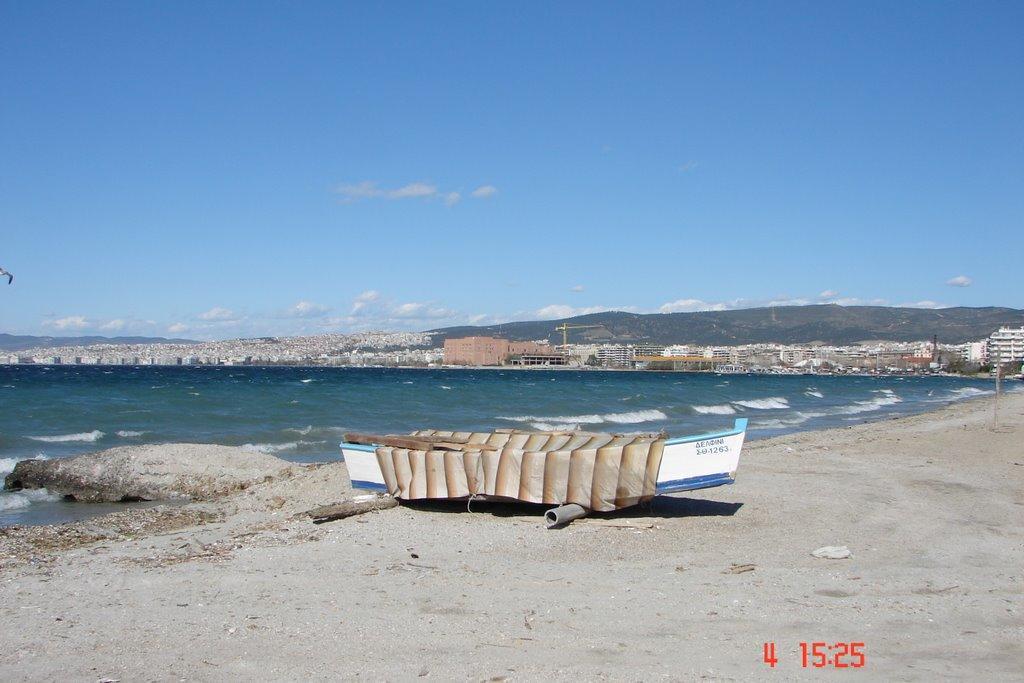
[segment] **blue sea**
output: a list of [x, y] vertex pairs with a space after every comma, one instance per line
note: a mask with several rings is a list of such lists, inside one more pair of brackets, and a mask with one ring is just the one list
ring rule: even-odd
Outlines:
[[[671, 436], [720, 430], [737, 417], [750, 418], [749, 438], [846, 425], [931, 409], [941, 404], [992, 393], [991, 381], [942, 377], [884, 377], [735, 375], [559, 370], [434, 370], [365, 368], [0, 366], [0, 478], [11, 471], [18, 459], [61, 458], [120, 445], [173, 442], [199, 442], [231, 445], [299, 462], [339, 460], [338, 443], [344, 431], [400, 433], [427, 427], [467, 430], [504, 427], [609, 431], [667, 431]], [[0, 493], [0, 525], [52, 522], [101, 511], [84, 505], [61, 502], [41, 492]]]

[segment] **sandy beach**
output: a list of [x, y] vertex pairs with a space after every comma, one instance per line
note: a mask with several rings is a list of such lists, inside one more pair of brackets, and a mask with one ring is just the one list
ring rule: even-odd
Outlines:
[[[343, 463], [312, 468], [216, 501], [127, 511], [61, 527], [35, 527], [0, 531], [0, 677], [4, 680], [387, 680], [692, 679], [819, 678], [823, 670], [801, 667], [799, 642], [864, 642], [865, 666], [844, 674], [875, 680], [1020, 680], [1024, 674], [1024, 621], [1021, 616], [1024, 536], [1024, 394], [1003, 396], [996, 421], [991, 397], [904, 418], [752, 442], [744, 450], [737, 485], [657, 499], [652, 508], [582, 519], [561, 530], [544, 529], [541, 508], [477, 503], [406, 506], [314, 526], [301, 512], [349, 496]], [[814, 558], [811, 551], [829, 545], [847, 546], [853, 557], [834, 560]], [[778, 660], [774, 673], [762, 659], [764, 642], [775, 643]]]

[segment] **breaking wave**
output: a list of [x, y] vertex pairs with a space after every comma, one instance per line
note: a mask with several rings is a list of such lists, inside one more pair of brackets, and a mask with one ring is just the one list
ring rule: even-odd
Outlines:
[[533, 422], [529, 424], [535, 429], [539, 431], [575, 431], [580, 429], [580, 424], [556, 424], [541, 422]]
[[96, 442], [106, 434], [98, 429], [94, 431], [61, 435], [47, 436], [29, 436], [30, 439], [43, 442], [55, 443], [64, 442]]
[[768, 398], [733, 401], [734, 405], [751, 409], [764, 410], [788, 409], [790, 406], [787, 398], [782, 397], [770, 397]]
[[691, 407], [697, 414], [724, 415], [729, 415], [737, 413], [735, 409], [731, 404], [722, 404], [720, 405], [695, 405]]
[[569, 416], [498, 416], [497, 419], [519, 422], [528, 422], [534, 424], [544, 424], [550, 426], [555, 423], [561, 425], [560, 429], [567, 425], [611, 423], [620, 424], [635, 424], [669, 419], [667, 415], [660, 410], [654, 409], [604, 414], [593, 414]]
[[819, 391], [815, 389], [809, 389], [803, 393], [807, 396], [818, 398], [824, 398], [824, 395]]
[[60, 500], [61, 496], [51, 493], [45, 489], [27, 489], [14, 492], [0, 493], [0, 512], [22, 509], [36, 502], [50, 502]]
[[891, 390], [886, 389], [873, 392], [879, 395], [874, 398], [861, 401], [857, 401], [850, 405], [837, 408], [831, 414], [845, 414], [849, 415], [875, 411], [891, 405], [901, 403], [903, 399], [898, 396]]
[[48, 460], [49, 458], [42, 454], [40, 454], [32, 458], [0, 458], [0, 477], [10, 473], [14, 470], [16, 464], [24, 460]]
[[139, 437], [143, 435], [148, 432], [143, 431], [121, 430], [116, 432], [117, 436], [124, 438], [132, 438]]
[[960, 399], [995, 393], [990, 390], [986, 390], [974, 387], [963, 387], [961, 388], [953, 389], [949, 391], [950, 397], [954, 399]]

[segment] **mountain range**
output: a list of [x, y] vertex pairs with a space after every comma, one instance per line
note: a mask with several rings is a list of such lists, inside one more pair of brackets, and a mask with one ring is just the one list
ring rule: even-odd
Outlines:
[[1001, 325], [1024, 325], [1024, 310], [1000, 307], [958, 307], [938, 309], [823, 304], [819, 305], [768, 307], [718, 311], [642, 314], [614, 311], [596, 313], [555, 320], [512, 322], [497, 325], [447, 327], [429, 331], [438, 345], [446, 338], [476, 335], [497, 336], [512, 340], [547, 340], [561, 345], [563, 334], [554, 328], [561, 324], [590, 326], [582, 329], [569, 329], [569, 343], [634, 343], [716, 345], [738, 345], [756, 343], [774, 343], [794, 344], [818, 342], [833, 345], [845, 345], [868, 341], [906, 341], [929, 340], [936, 335], [941, 343], [962, 343], [986, 338]]

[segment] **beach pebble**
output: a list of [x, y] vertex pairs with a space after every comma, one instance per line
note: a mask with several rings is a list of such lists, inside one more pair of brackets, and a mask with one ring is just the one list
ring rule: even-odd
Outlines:
[[844, 546], [823, 546], [811, 552], [812, 556], [823, 559], [846, 559], [852, 557], [852, 554], [848, 547]]

